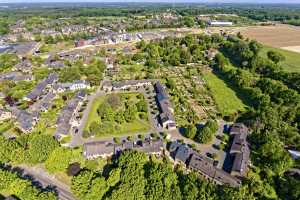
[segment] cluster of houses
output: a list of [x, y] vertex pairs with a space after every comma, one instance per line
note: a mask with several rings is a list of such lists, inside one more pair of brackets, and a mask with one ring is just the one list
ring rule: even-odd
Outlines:
[[46, 90], [54, 85], [58, 80], [58, 74], [54, 73], [52, 73], [48, 75], [48, 77], [39, 82], [33, 90], [27, 95], [23, 98], [24, 100], [29, 101], [35, 101], [41, 99], [41, 97], [45, 94]]
[[100, 141], [98, 142], [93, 142], [85, 143], [83, 147], [83, 156], [87, 159], [94, 159], [100, 157], [104, 158], [109, 157], [113, 155], [118, 155], [122, 152], [126, 150], [134, 150], [142, 152], [149, 154], [160, 155], [165, 147], [164, 142], [160, 139], [155, 140], [148, 138], [144, 139], [146, 140], [128, 141], [123, 142], [120, 144], [118, 144]]
[[137, 42], [143, 40], [147, 40], [162, 39], [166, 37], [182, 37], [182, 32], [178, 31], [144, 31], [146, 32], [129, 33], [125, 33], [109, 32], [103, 35], [98, 36], [88, 39], [81, 39], [75, 42], [75, 47], [80, 47], [90, 45], [112, 44], [118, 44], [124, 42]]
[[219, 169], [215, 166], [214, 165], [213, 160], [209, 159], [198, 153], [186, 145], [185, 144], [181, 144], [176, 141], [175, 141], [170, 144], [168, 151], [169, 150], [171, 158], [173, 158], [175, 162], [175, 164], [183, 164], [188, 169], [192, 171], [195, 171], [199, 173], [205, 178], [217, 184], [223, 185], [224, 184], [231, 185], [229, 186], [235, 187], [239, 186], [241, 184], [241, 180], [231, 175], [223, 170]]
[[[174, 141], [167, 146], [168, 154], [173, 160], [175, 165], [177, 164], [184, 165], [188, 171], [195, 171], [208, 180], [209, 180], [216, 184], [224, 185], [228, 185], [232, 187], [237, 187], [241, 185], [242, 179], [245, 176], [248, 169], [250, 152], [248, 143], [247, 143], [246, 139], [248, 132], [247, 128], [244, 124], [238, 123], [231, 127], [230, 135], [233, 136], [233, 143], [231, 147], [230, 153], [234, 158], [234, 159], [230, 173], [216, 167], [214, 161], [202, 155], [191, 148], [187, 145]], [[147, 138], [146, 140], [128, 141], [124, 141], [120, 144], [102, 141], [85, 143], [83, 147], [83, 156], [87, 159], [94, 159], [100, 157], [105, 158], [119, 154], [125, 150], [134, 150], [143, 152], [149, 154], [161, 155], [167, 147], [161, 139], [154, 140]]]
[[237, 123], [232, 126], [230, 130], [230, 134], [233, 138], [233, 142], [229, 153], [233, 157], [233, 161], [232, 166], [230, 173], [228, 173], [221, 169], [218, 169], [214, 164], [213, 160], [207, 158], [192, 149], [185, 144], [181, 144], [175, 141], [170, 144], [169, 149], [170, 155], [174, 160], [175, 162], [183, 164], [187, 167], [187, 169], [199, 172], [202, 176], [211, 181], [217, 184], [226, 184], [235, 187], [239, 186], [243, 177], [245, 176], [248, 169], [250, 152], [249, 145], [247, 141], [248, 129], [243, 123]]
[[81, 39], [75, 42], [75, 47], [80, 47], [88, 45], [92, 45], [109, 44], [117, 44], [123, 42], [139, 41], [144, 38], [142, 36], [140, 33], [117, 33], [113, 32], [108, 34], [98, 36], [87, 40]]
[[56, 130], [54, 135], [57, 140], [60, 140], [65, 137], [69, 135], [71, 128], [76, 129], [79, 125], [80, 117], [78, 113], [83, 103], [86, 98], [86, 93], [82, 90], [76, 94], [74, 98], [70, 99], [61, 111], [56, 123]]
[[[57, 96], [57, 94], [61, 93], [65, 91], [74, 91], [86, 89], [91, 88], [88, 82], [80, 80], [75, 81], [71, 83], [58, 83], [58, 73], [50, 73], [47, 77], [39, 82], [22, 100], [29, 102], [29, 108], [26, 110], [19, 109], [16, 107], [12, 107], [7, 111], [1, 110], [0, 115], [1, 121], [5, 120], [12, 117], [16, 120], [16, 125], [21, 131], [25, 133], [29, 133], [32, 131], [39, 120], [40, 112], [47, 112], [51, 106], [53, 101]], [[86, 96], [81, 92], [77, 96], [76, 95], [77, 99], [83, 98]]]

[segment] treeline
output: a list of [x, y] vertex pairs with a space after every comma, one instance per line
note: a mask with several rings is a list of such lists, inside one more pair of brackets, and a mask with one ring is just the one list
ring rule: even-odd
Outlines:
[[[253, 164], [258, 167], [258, 174], [264, 182], [268, 182], [277, 196], [281, 195], [284, 190], [281, 186], [283, 184], [289, 184], [282, 178], [286, 171], [294, 165], [293, 161], [284, 147], [300, 148], [299, 121], [300, 117], [300, 94], [295, 90], [295, 85], [288, 83], [292, 80], [286, 80], [280, 81], [275, 78], [283, 79], [283, 77], [279, 78], [274, 74], [285, 74], [289, 76], [287, 72], [282, 72], [279, 66], [276, 62], [260, 57], [259, 52], [261, 48], [260, 44], [254, 41], [245, 41], [240, 38], [231, 35], [227, 40], [222, 43], [220, 49], [226, 57], [219, 53], [215, 59], [214, 69], [217, 74], [238, 87], [244, 95], [250, 99], [253, 107], [239, 119], [247, 122], [253, 131], [250, 137]], [[285, 195], [282, 199], [293, 199], [289, 189], [288, 188], [289, 195]], [[299, 180], [295, 179], [296, 187], [299, 187]], [[237, 67], [233, 67], [228, 63], [231, 61]], [[292, 180], [292, 177], [287, 178]], [[300, 198], [298, 193], [297, 198]]]
[[3, 193], [11, 195], [14, 197], [16, 197], [21, 200], [53, 200], [57, 199], [55, 193], [51, 192], [43, 191], [40, 189], [32, 185], [31, 181], [29, 180], [24, 179], [18, 176], [18, 174], [5, 169], [0, 169], [0, 193], [3, 194]]
[[275, 79], [280, 74], [285, 74], [289, 77], [289, 74], [281, 70], [278, 64], [268, 59], [260, 57], [258, 54], [261, 48], [261, 47], [257, 42], [253, 41], [247, 42], [237, 37], [230, 37], [222, 44], [221, 51], [239, 68], [226, 68], [226, 60], [221, 54], [216, 57], [216, 63], [215, 67], [228, 79], [244, 91], [253, 103], [254, 109], [251, 113], [248, 113], [248, 117], [254, 129], [259, 132], [268, 132], [277, 136], [283, 141], [285, 145], [299, 148], [300, 134], [299, 136], [300, 94], [294, 89], [297, 82], [291, 83], [292, 80], [284, 80], [284, 82]]
[[52, 136], [48, 135], [42, 135], [37, 133], [33, 133], [30, 135], [24, 135], [20, 136], [15, 139], [7, 139], [0, 135], [0, 163], [12, 165], [13, 166], [21, 164], [35, 165], [40, 164], [44, 164], [48, 172], [52, 173], [63, 172], [61, 173], [67, 172], [69, 165], [76, 162], [80, 163], [83, 167], [85, 164], [81, 150], [61, 147], [57, 141]]

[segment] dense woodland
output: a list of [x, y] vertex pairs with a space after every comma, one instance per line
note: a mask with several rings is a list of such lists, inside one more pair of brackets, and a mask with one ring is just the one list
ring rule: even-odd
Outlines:
[[[278, 21], [295, 25], [299, 25], [300, 15], [300, 7], [297, 5], [270, 5], [266, 6], [262, 5], [256, 5], [220, 4], [216, 5], [212, 4], [177, 4], [170, 9], [170, 4], [164, 4], [157, 5], [151, 4], [139, 4], [129, 5], [125, 3], [121, 3], [117, 4], [112, 7], [108, 4], [89, 4], [73, 6], [71, 10], [68, 4], [56, 4], [51, 4], [46, 8], [42, 8], [37, 5], [29, 6], [25, 9], [14, 4], [10, 5], [9, 9], [0, 9], [0, 35], [7, 34], [9, 31], [9, 25], [10, 25], [21, 19], [28, 21], [26, 26], [29, 30], [33, 27], [39, 27], [43, 23], [51, 20], [62, 19], [70, 21], [73, 21], [73, 24], [89, 24], [92, 18], [99, 17], [101, 24], [105, 16], [111, 18], [117, 17], [130, 19], [134, 19], [138, 16], [143, 16], [149, 19], [153, 16], [165, 12], [171, 12], [176, 16], [182, 16], [176, 23], [163, 23], [163, 21], [158, 25], [152, 25], [148, 23], [142, 24], [134, 22], [135, 26], [128, 26], [127, 30], [130, 31], [153, 28], [170, 28], [194, 25], [193, 21], [189, 20], [192, 19], [196, 21], [195, 25], [197, 25], [204, 26], [203, 22], [196, 19], [197, 16], [202, 14], [217, 14], [221, 13], [228, 14], [235, 14], [240, 16], [257, 22], [270, 21]], [[237, 21], [236, 17], [228, 20]], [[55, 23], [50, 26], [55, 28]]]

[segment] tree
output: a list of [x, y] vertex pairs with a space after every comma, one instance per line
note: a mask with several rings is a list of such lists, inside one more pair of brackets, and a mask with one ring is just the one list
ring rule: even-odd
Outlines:
[[45, 163], [45, 166], [48, 172], [49, 171], [51, 173], [64, 172], [68, 167], [73, 157], [73, 153], [71, 149], [61, 147], [56, 149], [49, 155], [49, 156]]
[[283, 173], [287, 171], [293, 164], [293, 160], [292, 159], [288, 153], [283, 147], [281, 143], [278, 139], [274, 138], [271, 137], [273, 136], [269, 136], [266, 140], [267, 140], [258, 150], [259, 160], [257, 164], [262, 166], [267, 169], [265, 170], [267, 171], [269, 170], [276, 175], [283, 175]]
[[76, 177], [75, 175], [72, 179], [72, 182], [71, 189], [75, 196], [79, 197], [81, 199], [85, 199], [85, 196], [90, 192], [91, 182], [94, 176], [93, 172], [88, 170], [82, 170]]
[[148, 107], [147, 102], [143, 99], [144, 100], [140, 100], [136, 105], [138, 112], [148, 112]]
[[52, 136], [48, 135], [35, 135], [30, 141], [29, 145], [29, 149], [28, 154], [29, 155], [28, 160], [31, 163], [35, 164], [40, 163], [45, 161], [52, 152], [55, 149], [59, 146], [58, 143]]
[[178, 185], [178, 181], [176, 173], [174, 172], [173, 171], [171, 167], [165, 165], [152, 162], [148, 164], [147, 170], [145, 172], [145, 176], [147, 181], [145, 191], [145, 195], [147, 200], [174, 200], [181, 199], [181, 195], [179, 186]]
[[[146, 199], [144, 193], [145, 184], [146, 184], [144, 177], [144, 165], [147, 161], [147, 159], [146, 155], [140, 152], [132, 151], [124, 151], [118, 160], [118, 168], [122, 169], [122, 170], [119, 183], [112, 192], [108, 199], [123, 200], [133, 200], [137, 199], [141, 200]], [[125, 197], [124, 193], [126, 193]]]
[[189, 27], [193, 27], [195, 24], [195, 22], [193, 18], [191, 17], [184, 17], [183, 20], [185, 26]]
[[192, 124], [188, 125], [189, 126], [185, 129], [184, 133], [185, 137], [187, 137], [191, 139], [192, 139], [196, 136], [197, 130], [196, 126]]
[[281, 53], [274, 51], [270, 50], [272, 51], [268, 51], [267, 54], [268, 58], [274, 62], [274, 63], [279, 64], [277, 63], [281, 62], [285, 60], [284, 54], [283, 56]]
[[216, 121], [210, 120], [205, 124], [204, 128], [200, 129], [197, 134], [196, 137], [196, 141], [200, 142], [201, 143], [208, 143], [212, 141], [216, 132], [218, 128], [218, 125]]
[[99, 116], [101, 119], [101, 121], [106, 121], [110, 122], [113, 121], [114, 115], [114, 113], [111, 106], [107, 102], [103, 102], [105, 103], [100, 104], [97, 110], [97, 112]]
[[135, 105], [129, 105], [126, 109], [124, 113], [124, 117], [127, 122], [132, 122], [136, 119], [137, 111], [137, 106]]
[[107, 102], [111, 107], [113, 110], [117, 109], [120, 105], [121, 107], [121, 99], [119, 95], [115, 94], [112, 94], [107, 97]]
[[190, 62], [191, 58], [190, 52], [185, 49], [184, 49], [180, 51], [180, 63], [182, 64], [186, 64]]
[[118, 123], [119, 124], [121, 124], [125, 122], [124, 113], [125, 112], [120, 111], [116, 113], [114, 117], [114, 121]]
[[171, 65], [176, 66], [180, 65], [180, 56], [178, 52], [176, 51], [175, 51], [169, 56], [169, 60], [168, 61]]

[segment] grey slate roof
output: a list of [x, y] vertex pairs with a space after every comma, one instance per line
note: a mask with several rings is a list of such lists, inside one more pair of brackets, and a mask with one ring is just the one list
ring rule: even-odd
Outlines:
[[146, 84], [151, 82], [151, 80], [144, 79], [146, 80], [128, 80], [124, 81], [116, 82], [112, 84], [114, 89], [118, 89], [123, 87], [127, 87], [128, 85], [128, 87], [137, 85], [138, 84]]
[[213, 160], [209, 159], [202, 155], [196, 152], [187, 146], [187, 145], [179, 143], [175, 141], [171, 143], [169, 147], [169, 151], [172, 157], [186, 164], [187, 167], [198, 172], [204, 176], [219, 184], [227, 184], [233, 187], [237, 187], [241, 184], [240, 180], [236, 178], [228, 173], [220, 169], [216, 168], [213, 164]]
[[173, 126], [171, 127], [176, 127], [175, 121], [171, 108], [172, 106], [167, 94], [167, 93], [164, 88], [159, 81], [157, 81], [154, 86], [156, 91], [156, 98], [160, 111], [160, 119], [162, 124], [169, 121], [173, 121], [168, 126], [168, 127]]
[[33, 50], [37, 47], [38, 43], [36, 42], [26, 42], [28, 43], [24, 43], [14, 46], [13, 52], [14, 51], [17, 55], [21, 56], [25, 56], [30, 53], [32, 53]]
[[21, 130], [25, 132], [30, 132], [33, 128], [35, 124], [39, 117], [39, 114], [36, 112], [34, 112], [30, 113], [24, 110], [20, 110], [16, 108], [12, 108], [12, 113], [16, 118], [18, 124]]
[[230, 154], [234, 156], [234, 159], [232, 169], [232, 173], [237, 173], [241, 175], [239, 176], [244, 176], [247, 170], [250, 158], [250, 151], [249, 144], [247, 141], [248, 129], [244, 124], [238, 123], [233, 125], [230, 131], [230, 134], [234, 137], [230, 151]]
[[24, 74], [20, 72], [7, 72], [9, 73], [0, 74], [0, 80], [6, 80], [17, 81], [15, 82], [19, 81], [23, 81], [30, 80], [32, 79], [32, 76], [29, 74]]
[[115, 144], [104, 142], [92, 142], [86, 143], [84, 144], [84, 148], [83, 155], [87, 158], [91, 158], [105, 155], [109, 155], [118, 154], [125, 150], [133, 150], [140, 151], [146, 153], [152, 154], [153, 153], [159, 153], [164, 148], [164, 144], [162, 140], [161, 139], [157, 140], [153, 140], [147, 139], [143, 141], [140, 141], [142, 140], [135, 142], [131, 141], [127, 141], [121, 144]]
[[180, 160], [181, 162], [186, 163], [190, 156], [191, 156], [192, 152], [190, 148], [188, 146], [184, 145], [180, 145], [176, 152], [175, 157], [176, 160]]
[[242, 123], [237, 123], [233, 124], [233, 125], [230, 130], [230, 134], [232, 135], [234, 134], [238, 134], [242, 133], [243, 134], [247, 134], [248, 132], [248, 128]]
[[58, 139], [62, 138], [61, 137], [61, 135], [67, 135], [69, 132], [71, 128], [71, 124], [70, 123], [72, 119], [73, 118], [77, 108], [78, 108], [80, 101], [81, 103], [83, 99], [86, 95], [87, 94], [83, 91], [79, 91], [75, 96], [75, 97], [68, 101], [67, 103], [63, 108], [57, 120], [57, 128], [55, 133], [55, 137]]
[[26, 96], [27, 99], [34, 100], [36, 99], [43, 94], [44, 91], [48, 85], [51, 85], [58, 80], [58, 74], [54, 73], [50, 73], [52, 74], [49, 74], [47, 78], [38, 83], [36, 87]]

